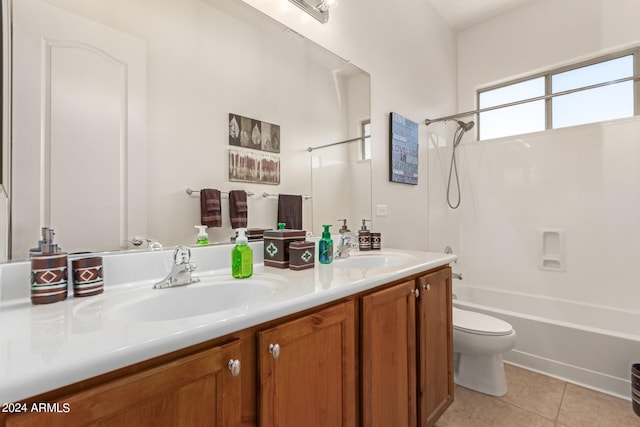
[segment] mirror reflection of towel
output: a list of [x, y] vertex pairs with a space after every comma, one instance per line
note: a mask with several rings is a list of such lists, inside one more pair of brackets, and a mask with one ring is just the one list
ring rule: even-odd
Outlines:
[[230, 220], [232, 229], [241, 228], [246, 228], [248, 221], [248, 214], [247, 193], [243, 190], [233, 190], [229, 192], [229, 198]]
[[206, 225], [208, 227], [222, 227], [222, 222], [220, 197], [220, 191], [215, 189], [201, 189], [200, 193], [201, 211], [201, 221], [202, 225]]
[[302, 196], [298, 195], [292, 195], [280, 194], [278, 197], [278, 217], [277, 222], [286, 224], [285, 228], [287, 229], [302, 230]]

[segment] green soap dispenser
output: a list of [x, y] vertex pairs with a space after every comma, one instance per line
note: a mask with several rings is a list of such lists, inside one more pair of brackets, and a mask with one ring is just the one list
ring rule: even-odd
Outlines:
[[329, 229], [330, 225], [323, 225], [324, 229], [322, 236], [319, 242], [319, 262], [322, 264], [330, 264], [333, 260], [333, 242]]
[[232, 276], [238, 279], [247, 278], [253, 275], [253, 260], [252, 249], [248, 245], [248, 240], [246, 236], [246, 228], [238, 228], [238, 235], [236, 238], [236, 244], [232, 251]]

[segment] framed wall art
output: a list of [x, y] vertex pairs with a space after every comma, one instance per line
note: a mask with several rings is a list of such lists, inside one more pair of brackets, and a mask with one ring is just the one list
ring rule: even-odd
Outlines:
[[280, 156], [264, 152], [249, 150], [229, 148], [229, 181], [245, 182], [276, 185], [280, 183]]
[[245, 117], [237, 114], [229, 113], [229, 181], [247, 182], [276, 185], [280, 183], [281, 162], [280, 157], [280, 126], [270, 123]]
[[412, 121], [396, 113], [391, 112], [390, 115], [390, 181], [414, 185], [418, 185], [418, 123]]
[[245, 117], [237, 114], [229, 113], [229, 145], [245, 148], [276, 153], [280, 153], [280, 126], [270, 123]]

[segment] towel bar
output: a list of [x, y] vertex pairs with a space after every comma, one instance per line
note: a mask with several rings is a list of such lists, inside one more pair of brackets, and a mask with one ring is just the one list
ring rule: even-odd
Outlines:
[[[193, 194], [199, 195], [200, 191], [198, 190], [194, 190], [191, 188], [187, 188], [185, 192], [189, 195], [195, 195]], [[246, 192], [248, 196], [253, 196], [255, 193], [248, 191]], [[221, 191], [222, 194], [227, 194], [228, 196], [229, 192], [227, 191]]]
[[[262, 195], [264, 198], [271, 197], [278, 197], [278, 194], [273, 194], [265, 192], [264, 191]], [[306, 200], [312, 198], [312, 196], [308, 195], [302, 195], [301, 197]]]

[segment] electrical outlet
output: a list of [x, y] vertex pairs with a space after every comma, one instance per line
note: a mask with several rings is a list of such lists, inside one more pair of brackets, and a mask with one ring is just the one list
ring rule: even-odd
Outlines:
[[381, 216], [379, 217], [386, 216], [387, 216], [387, 205], [377, 205], [376, 208], [376, 216]]

